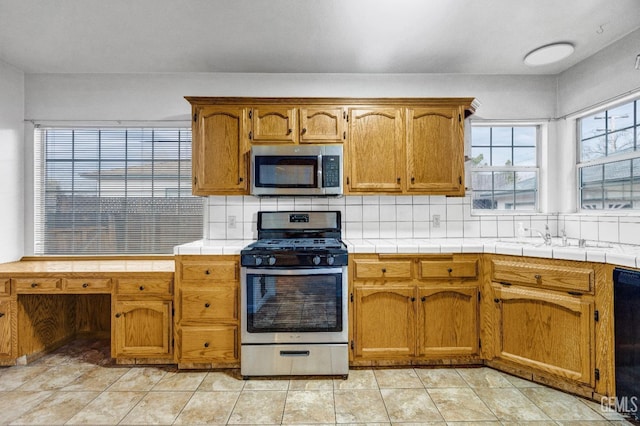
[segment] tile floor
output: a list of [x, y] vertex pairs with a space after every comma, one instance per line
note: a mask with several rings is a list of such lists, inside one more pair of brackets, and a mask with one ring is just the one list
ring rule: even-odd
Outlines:
[[518, 424], [547, 425], [591, 425], [630, 424], [620, 414], [601, 411], [600, 405], [487, 368], [445, 368], [359, 369], [350, 371], [348, 379], [276, 380], [258, 379], [242, 380], [237, 370], [221, 371], [177, 371], [174, 366], [151, 366], [129, 367], [113, 365], [109, 356], [109, 341], [86, 341], [78, 340], [26, 366], [0, 368], [0, 425], [128, 425], [303, 424], [504, 425]]

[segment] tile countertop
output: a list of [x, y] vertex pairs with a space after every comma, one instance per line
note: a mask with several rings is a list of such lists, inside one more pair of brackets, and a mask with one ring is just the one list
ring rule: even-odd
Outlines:
[[[422, 253], [426, 254], [443, 253], [489, 253], [582, 261], [588, 261], [613, 264], [627, 267], [640, 268], [640, 246], [632, 245], [612, 244], [587, 240], [586, 247], [578, 247], [578, 240], [569, 239], [566, 246], [562, 246], [560, 238], [554, 238], [552, 246], [545, 246], [539, 238], [506, 238], [498, 239], [476, 238], [465, 239], [459, 238], [444, 238], [442, 239], [356, 239], [344, 240], [350, 253], [398, 253], [409, 254]], [[250, 240], [199, 240], [174, 247], [174, 254], [181, 255], [239, 254], [244, 247], [254, 241]]]

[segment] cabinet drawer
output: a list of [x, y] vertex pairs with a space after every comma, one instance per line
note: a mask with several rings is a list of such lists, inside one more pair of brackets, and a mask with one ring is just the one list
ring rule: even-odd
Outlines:
[[82, 278], [73, 278], [71, 279], [64, 279], [63, 284], [65, 291], [70, 291], [87, 292], [89, 293], [99, 291], [110, 291], [111, 287], [111, 278], [90, 278], [86, 279]]
[[11, 293], [11, 280], [9, 279], [0, 279], [0, 296], [9, 296]]
[[411, 278], [411, 261], [382, 261], [361, 259], [363, 260], [354, 260], [353, 264], [355, 269], [354, 276], [356, 279], [377, 278]]
[[16, 287], [16, 292], [26, 293], [29, 292], [40, 292], [61, 291], [61, 280], [57, 278], [21, 278], [17, 279], [13, 279]]
[[183, 261], [181, 264], [181, 277], [183, 280], [214, 281], [226, 280], [227, 281], [236, 281], [238, 278], [238, 263], [235, 261]]
[[238, 360], [238, 327], [231, 325], [219, 325], [221, 326], [199, 327], [182, 327], [182, 338], [181, 361], [197, 361], [212, 360], [219, 362], [234, 362]]
[[200, 290], [192, 289], [186, 289], [181, 291], [182, 321], [201, 321], [205, 320], [213, 321], [228, 320], [235, 321], [238, 317], [238, 306], [237, 287], [233, 286], [217, 286], [219, 287]]
[[554, 289], [581, 292], [592, 292], [595, 277], [595, 273], [592, 269], [561, 265], [549, 265], [541, 263], [492, 260], [492, 280], [499, 283], [519, 284], [544, 287]]
[[172, 280], [162, 279], [151, 279], [145, 278], [143, 279], [122, 279], [118, 280], [118, 293], [121, 294], [172, 294]]
[[468, 261], [420, 261], [420, 273], [422, 278], [473, 278], [477, 276], [477, 260], [470, 260]]

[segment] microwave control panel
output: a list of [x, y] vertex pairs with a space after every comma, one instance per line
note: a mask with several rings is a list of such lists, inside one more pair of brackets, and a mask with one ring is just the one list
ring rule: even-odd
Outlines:
[[327, 187], [340, 187], [340, 156], [326, 155], [322, 157], [322, 186], [326, 188]]

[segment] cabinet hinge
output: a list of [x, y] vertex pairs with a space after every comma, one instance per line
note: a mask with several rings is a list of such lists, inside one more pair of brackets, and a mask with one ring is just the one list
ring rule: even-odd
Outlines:
[[346, 140], [346, 131], [344, 131], [343, 134], [343, 139]]
[[597, 323], [599, 320], [599, 312], [600, 311], [596, 310], [594, 312], [594, 319]]
[[197, 120], [197, 114], [196, 112], [193, 116], [193, 121], [196, 122]]
[[459, 122], [461, 122], [462, 121], [461, 116], [461, 114], [459, 114], [458, 118], [459, 116]]
[[193, 181], [194, 185], [197, 185], [197, 178], [198, 177], [194, 176]]
[[353, 304], [354, 301], [354, 297], [352, 292], [350, 295], [350, 300]]
[[483, 348], [482, 347], [481, 339], [479, 339], [479, 343], [478, 344], [479, 348]]
[[594, 370], [594, 374], [595, 380], [600, 380], [600, 372], [598, 368], [597, 368]]
[[175, 347], [175, 340], [176, 339], [172, 338], [171, 345], [173, 347]]
[[252, 119], [252, 110], [249, 110], [249, 115], [248, 113], [249, 119]]
[[459, 179], [459, 183], [461, 186], [462, 182], [462, 178], [460, 175], [459, 177], [458, 181]]
[[504, 282], [502, 281], [498, 283], [504, 286], [511, 286], [512, 284], [508, 282]]
[[172, 316], [175, 316], [175, 310], [173, 307], [171, 312]]
[[482, 293], [478, 292], [478, 300], [480, 303], [481, 299], [481, 294]]
[[250, 131], [249, 134], [249, 140], [252, 140], [252, 131]]
[[351, 350], [355, 349], [354, 348], [354, 342], [355, 341], [351, 340], [350, 345]]

